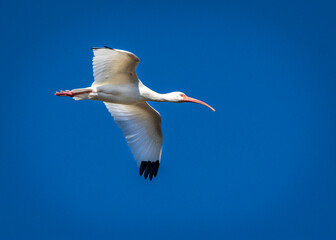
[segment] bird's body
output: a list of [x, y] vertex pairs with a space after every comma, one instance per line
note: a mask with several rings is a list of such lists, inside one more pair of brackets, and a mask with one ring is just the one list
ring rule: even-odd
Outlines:
[[140, 60], [133, 54], [129, 52], [106, 47], [104, 48], [93, 48], [94, 54], [93, 63], [94, 81], [91, 87], [57, 92], [55, 95], [60, 96], [69, 96], [77, 100], [83, 100], [85, 99], [103, 101], [117, 124], [122, 130], [135, 159], [136, 159], [140, 168], [140, 175], [144, 174], [145, 178], [149, 177], [150, 181], [157, 173], [161, 159], [162, 141], [161, 119], [160, 114], [147, 103], [147, 101], [168, 102], [195, 102], [205, 105], [214, 111], [214, 109], [205, 103], [195, 99], [187, 97], [183, 92], [175, 92], [164, 94], [159, 94], [146, 87], [138, 78], [136, 74], [136, 67]]

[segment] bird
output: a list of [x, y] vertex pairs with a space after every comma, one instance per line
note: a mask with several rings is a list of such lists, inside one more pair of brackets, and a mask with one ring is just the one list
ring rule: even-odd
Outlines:
[[121, 129], [135, 160], [137, 161], [140, 176], [144, 175], [144, 178], [150, 180], [157, 175], [161, 160], [162, 147], [163, 139], [160, 114], [148, 104], [148, 101], [181, 103], [188, 102], [198, 103], [204, 105], [214, 111], [216, 110], [206, 103], [188, 96], [182, 92], [173, 92], [164, 94], [160, 94], [146, 87], [138, 78], [136, 72], [136, 67], [140, 61], [138, 57], [130, 52], [105, 46], [98, 48], [92, 48], [93, 52], [93, 60], [92, 58], [94, 81], [91, 86], [84, 88], [55, 92], [55, 96], [65, 96], [73, 98], [75, 100], [93, 100], [102, 101], [105, 105], [119, 128]]

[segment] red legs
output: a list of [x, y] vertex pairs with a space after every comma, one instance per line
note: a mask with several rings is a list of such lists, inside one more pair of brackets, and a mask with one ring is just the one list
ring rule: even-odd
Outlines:
[[75, 92], [67, 90], [65, 91], [60, 90], [60, 92], [56, 92], [55, 95], [58, 96], [65, 96], [74, 97], [76, 95], [86, 93], [90, 93], [93, 91], [91, 90], [81, 91]]
[[72, 97], [75, 95], [72, 93], [73, 92], [68, 90], [64, 91], [61, 90], [60, 92], [56, 92], [55, 95], [58, 96], [67, 96]]

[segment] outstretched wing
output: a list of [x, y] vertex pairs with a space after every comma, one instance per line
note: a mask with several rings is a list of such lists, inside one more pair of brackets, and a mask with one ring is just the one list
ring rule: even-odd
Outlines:
[[93, 61], [93, 72], [95, 81], [91, 86], [98, 86], [106, 84], [119, 84], [136, 83], [138, 80], [136, 73], [136, 69], [137, 65], [140, 61], [138, 57], [131, 53], [126, 51], [109, 48], [105, 47], [106, 48], [92, 48], [94, 54]]
[[146, 180], [148, 176], [151, 181], [153, 176], [156, 177], [160, 163], [162, 147], [162, 140], [161, 119], [160, 114], [147, 103], [143, 102], [137, 104], [131, 105], [117, 104], [104, 102], [109, 111], [113, 117], [118, 126], [121, 128], [134, 157], [140, 168], [140, 175], [144, 174]]

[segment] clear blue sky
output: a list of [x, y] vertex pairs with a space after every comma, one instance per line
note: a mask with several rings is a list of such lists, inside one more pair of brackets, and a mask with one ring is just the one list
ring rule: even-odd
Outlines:
[[[1, 48], [1, 90], [0, 98], [2, 105], [1, 129], [0, 194], [0, 239], [296, 239], [336, 239], [336, 73], [335, 69], [336, 47], [336, 1], [192, 1], [147, 2], [135, 1], [85, 1], [4, 1], [0, 4]], [[161, 93], [179, 90], [208, 103], [216, 109], [215, 113], [203, 106], [194, 104], [152, 103], [162, 116], [164, 141], [161, 165], [157, 178], [150, 182], [139, 176], [137, 166], [120, 131], [102, 103], [86, 101], [76, 102], [67, 98], [59, 98], [52, 95], [55, 91], [89, 86], [93, 82], [90, 48], [105, 45], [134, 52], [141, 60], [137, 70], [139, 78], [149, 87]]]

